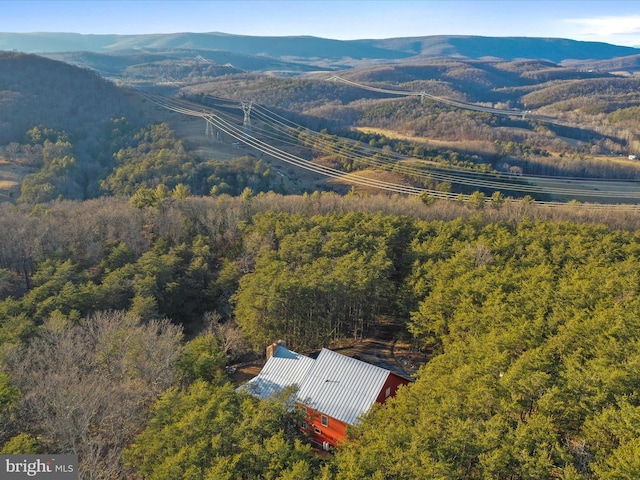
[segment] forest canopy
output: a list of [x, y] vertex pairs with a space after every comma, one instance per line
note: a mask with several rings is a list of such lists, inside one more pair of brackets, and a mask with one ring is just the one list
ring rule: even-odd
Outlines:
[[[1, 210], [9, 228], [0, 231], [0, 339], [2, 350], [0, 447], [4, 452], [83, 449], [82, 468], [102, 468], [102, 478], [164, 478], [169, 469], [176, 478], [212, 478], [226, 470], [234, 478], [560, 478], [589, 479], [634, 477], [638, 452], [637, 366], [640, 361], [639, 230], [568, 220], [574, 213], [567, 209], [564, 220], [543, 219], [544, 209], [516, 210], [509, 204], [481, 213], [462, 205], [373, 197], [341, 197], [332, 194], [286, 197], [271, 194], [252, 197], [166, 198], [143, 208], [122, 199], [51, 203], [32, 210], [8, 205]], [[228, 384], [224, 368], [233, 355], [223, 341], [239, 331], [256, 351], [277, 337], [305, 352], [337, 340], [367, 337], [382, 316], [392, 316], [401, 334], [430, 359], [392, 404], [373, 410], [334, 457], [319, 461], [298, 434], [296, 419], [275, 404], [259, 405], [238, 396]], [[59, 398], [60, 410], [48, 410], [47, 421], [34, 421], [47, 389], [34, 390], [36, 371], [47, 372], [55, 390], [56, 369], [66, 366], [84, 378], [111, 377], [126, 386], [122, 408], [109, 419], [90, 412], [105, 411], [83, 383], [67, 383], [69, 396]], [[103, 422], [134, 417], [140, 437], [129, 429], [114, 439]], [[80, 416], [72, 436], [64, 429], [64, 405], [73, 405]], [[166, 470], [152, 459], [167, 451]], [[256, 423], [272, 426], [257, 432]]]

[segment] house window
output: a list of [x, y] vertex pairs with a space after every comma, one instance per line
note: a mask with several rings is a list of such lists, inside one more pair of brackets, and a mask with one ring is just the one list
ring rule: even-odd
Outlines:
[[389, 397], [391, 394], [391, 387], [387, 387], [386, 391], [385, 392], [385, 398]]
[[314, 430], [315, 434], [320, 435], [322, 433], [320, 429], [316, 428], [314, 428]]
[[302, 429], [305, 430], [309, 429], [308, 428], [308, 425], [306, 421], [303, 421], [302, 425]]
[[321, 422], [322, 426], [327, 427], [328, 427], [328, 417], [324, 415], [322, 415], [321, 418]]

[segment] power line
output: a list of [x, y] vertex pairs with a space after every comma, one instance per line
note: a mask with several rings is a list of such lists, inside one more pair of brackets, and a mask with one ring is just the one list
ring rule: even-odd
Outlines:
[[420, 96], [423, 102], [425, 97], [437, 102], [469, 110], [477, 111], [499, 115], [527, 117], [531, 119], [539, 120], [549, 123], [557, 123], [555, 118], [533, 114], [529, 111], [516, 109], [512, 110], [498, 109], [461, 101], [450, 99], [429, 94], [423, 91], [419, 92], [398, 90], [394, 90], [370, 86], [356, 82], [348, 80], [336, 75], [327, 79], [327, 81], [337, 81], [359, 88], [380, 93], [404, 96]]
[[[230, 114], [219, 111], [200, 112], [189, 102], [143, 93], [143, 95], [163, 107], [178, 113], [202, 118], [220, 131], [228, 135], [238, 141], [280, 160], [316, 173], [334, 178], [339, 178], [351, 183], [367, 186], [393, 192], [413, 195], [428, 194], [436, 198], [457, 199], [468, 199], [469, 196], [376, 180], [320, 165], [285, 151], [255, 137], [253, 133], [258, 132], [269, 138], [299, 146], [299, 140], [294, 132], [301, 130], [321, 143], [321, 146], [335, 148], [335, 142], [327, 140], [327, 136], [293, 123], [257, 104], [252, 103], [252, 110], [270, 130], [254, 127], [252, 134], [235, 126], [235, 121]], [[348, 159], [387, 169], [391, 166], [404, 174], [413, 175], [481, 188], [547, 193], [552, 192], [557, 194], [602, 197], [624, 198], [635, 197], [639, 194], [622, 194], [618, 192], [605, 191], [589, 192], [573, 189], [547, 188], [459, 177], [460, 171], [452, 172], [442, 169], [445, 173], [431, 171], [427, 172], [404, 165], [396, 165], [389, 163], [393, 159], [375, 160], [364, 154], [355, 147], [348, 155]], [[538, 201], [534, 203], [551, 206], [563, 206], [565, 202], [548, 202]], [[611, 207], [612, 205], [589, 204], [590, 208]], [[235, 107], [245, 111], [246, 107], [236, 105]], [[473, 175], [481, 176], [483, 172], [473, 172]], [[623, 207], [632, 208], [636, 206], [623, 205]], [[372, 153], [367, 149], [366, 154]]]

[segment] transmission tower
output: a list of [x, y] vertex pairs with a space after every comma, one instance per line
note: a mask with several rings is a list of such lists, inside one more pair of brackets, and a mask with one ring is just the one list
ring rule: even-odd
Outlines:
[[251, 132], [251, 122], [250, 113], [251, 115], [252, 102], [242, 102], [242, 109], [244, 113], [243, 127], [245, 132], [245, 133], [250, 134]]
[[212, 128], [208, 117], [207, 116], [203, 116], [203, 117], [205, 121], [205, 134], [207, 138], [210, 138], [212, 135]]
[[206, 125], [205, 130], [205, 134], [208, 139], [213, 137], [215, 141], [221, 141], [221, 132], [214, 127], [213, 120], [213, 115], [209, 114], [207, 115], [203, 115], [202, 117], [205, 121]]

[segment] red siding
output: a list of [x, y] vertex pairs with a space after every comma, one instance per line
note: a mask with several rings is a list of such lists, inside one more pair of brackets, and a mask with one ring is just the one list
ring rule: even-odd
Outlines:
[[327, 420], [327, 426], [322, 425], [322, 413], [306, 406], [306, 411], [307, 433], [312, 441], [323, 447], [326, 441], [331, 447], [336, 447], [346, 436], [347, 424], [328, 416], [325, 416]]
[[[390, 373], [385, 383], [376, 400], [377, 403], [385, 403], [386, 399], [389, 398], [394, 397], [397, 391], [398, 387], [402, 385], [406, 385], [410, 383], [407, 379], [401, 377], [393, 373]], [[390, 393], [388, 396], [386, 394], [388, 388]]]
[[[346, 438], [347, 424], [326, 415], [327, 425], [322, 425], [322, 413], [309, 407], [305, 407], [307, 428], [306, 431], [312, 441], [316, 443], [321, 447], [324, 447], [326, 441], [330, 446], [335, 447]], [[410, 384], [408, 380], [392, 373], [390, 373], [385, 383], [376, 400], [377, 403], [385, 403], [386, 399], [395, 396], [399, 386]], [[389, 395], [386, 394], [389, 388]]]

